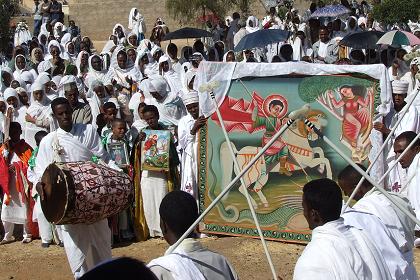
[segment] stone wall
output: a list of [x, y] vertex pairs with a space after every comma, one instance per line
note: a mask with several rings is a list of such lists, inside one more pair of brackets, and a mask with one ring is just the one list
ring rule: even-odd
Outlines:
[[[132, 7], [137, 7], [146, 19], [147, 36], [149, 36], [157, 17], [162, 17], [165, 22], [171, 31], [175, 30], [181, 27], [179, 23], [171, 18], [165, 8], [165, 0], [127, 0], [123, 1], [119, 0], [68, 0], [68, 16], [67, 13], [67, 6], [65, 13], [66, 19], [73, 19], [82, 30], [82, 34], [88, 36], [95, 41], [104, 41], [110, 35], [115, 24], [120, 23], [126, 28], [128, 24], [128, 16]], [[255, 0], [251, 8], [252, 14], [261, 19], [265, 15], [265, 11], [260, 1]], [[302, 10], [309, 6], [310, 0], [295, 0], [295, 6]], [[33, 8], [33, 0], [23, 0], [23, 6]]]

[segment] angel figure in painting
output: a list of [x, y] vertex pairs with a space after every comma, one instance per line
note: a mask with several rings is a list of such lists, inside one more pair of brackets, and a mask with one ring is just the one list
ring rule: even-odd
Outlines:
[[331, 101], [334, 108], [343, 108], [342, 136], [350, 145], [353, 148], [357, 151], [361, 149], [360, 144], [362, 140], [362, 136], [369, 130], [370, 120], [369, 104], [373, 103], [373, 92], [369, 89], [366, 95], [366, 88], [362, 86], [350, 85], [344, 85], [339, 88], [339, 93], [342, 99], [336, 100], [333, 91], [328, 91], [328, 96]]

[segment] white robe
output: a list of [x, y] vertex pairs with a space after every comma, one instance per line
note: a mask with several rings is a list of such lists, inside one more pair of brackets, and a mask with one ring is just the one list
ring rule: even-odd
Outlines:
[[[379, 191], [373, 188], [367, 193], [353, 207], [353, 209], [372, 214], [379, 218], [389, 231], [393, 240], [399, 245], [399, 249], [403, 255], [409, 266], [405, 274], [408, 277], [405, 279], [418, 279], [416, 271], [413, 262], [413, 256], [414, 234], [415, 223], [403, 212]], [[408, 211], [410, 211], [414, 216], [414, 212], [408, 200], [395, 193], [389, 193], [396, 201]]]
[[198, 166], [197, 162], [198, 144], [198, 138], [197, 134], [192, 136], [190, 132], [194, 125], [195, 121], [192, 116], [189, 114], [180, 119], [178, 126], [178, 146], [181, 151], [182, 155], [181, 160], [181, 190], [189, 193], [197, 199], [198, 197]]
[[[79, 124], [74, 124], [71, 131], [67, 132], [59, 128], [55, 131], [50, 133], [41, 140], [34, 170], [36, 175], [35, 184], [39, 181], [48, 165], [55, 161], [65, 162], [84, 161], [89, 161], [95, 155], [107, 161], [109, 156], [105, 150], [96, 131], [91, 125]], [[88, 270], [92, 268], [99, 263], [111, 258], [111, 234], [106, 218], [93, 224], [88, 225], [84, 224], [61, 225], [64, 244], [68, 260], [72, 271], [75, 277], [80, 277]], [[60, 155], [53, 155], [59, 152], [60, 150]], [[58, 138], [58, 146], [56, 142]]]
[[[22, 195], [17, 191], [16, 186], [16, 179], [14, 174], [9, 173], [10, 177], [9, 185], [10, 195], [11, 197], [9, 205], [7, 205], [4, 203], [2, 204], [1, 217], [1, 221], [16, 224], [26, 224], [27, 216], [27, 206], [22, 200]], [[21, 161], [17, 155], [14, 152], [11, 160], [11, 164], [15, 162]], [[6, 195], [4, 195], [3, 202], [6, 198]], [[0, 155], [1, 157], [5, 155]]]
[[141, 192], [143, 200], [143, 206], [145, 218], [149, 229], [149, 233], [152, 238], [158, 236], [162, 238], [163, 234], [160, 227], [160, 219], [159, 210], [160, 204], [163, 199], [168, 192], [168, 180], [165, 172], [142, 170], [141, 186]]
[[223, 256], [208, 250], [197, 240], [189, 238], [183, 240], [176, 250], [170, 255], [167, 250], [164, 256], [153, 260], [147, 265], [159, 279], [172, 280], [180, 279], [184, 280], [191, 279], [197, 280], [201, 279], [224, 280], [236, 280], [238, 277], [228, 260]]
[[[388, 164], [388, 168], [394, 163], [396, 159], [395, 154], [393, 151], [393, 146], [395, 139], [399, 135], [403, 132], [408, 131], [412, 131], [418, 133], [420, 130], [420, 115], [415, 106], [411, 106], [406, 114], [402, 118], [402, 120], [397, 127], [388, 144], [388, 150], [389, 152], [386, 160]], [[407, 196], [406, 181], [407, 180], [406, 171], [402, 168], [399, 162], [389, 174], [387, 182], [388, 183], [387, 188], [392, 191], [399, 193], [404, 196]], [[401, 111], [397, 113], [393, 109], [385, 118], [385, 123], [387, 127], [392, 128], [401, 117]]]
[[366, 235], [362, 231], [344, 224], [342, 218], [317, 227], [312, 232], [312, 237], [311, 241], [306, 247], [296, 264], [293, 279], [296, 280], [324, 280], [337, 279], [343, 280], [382, 279], [380, 280], [392, 279], [388, 269], [379, 251]]
[[[50, 106], [48, 105], [44, 105], [34, 100], [27, 110], [27, 114], [39, 121], [50, 118], [51, 113]], [[25, 126], [23, 130], [24, 136], [25, 141], [33, 148], [37, 147], [36, 146], [36, 143], [34, 138], [35, 134], [39, 131], [47, 131], [47, 129], [42, 127], [40, 127], [35, 124], [28, 122], [25, 121]]]
[[408, 169], [407, 178], [407, 196], [413, 208], [417, 218], [419, 219], [420, 217], [420, 192], [419, 188], [420, 180], [420, 174], [419, 170], [420, 166], [420, 153], [414, 157], [414, 158], [411, 164]]
[[361, 230], [374, 244], [379, 251], [393, 279], [401, 280], [406, 279], [413, 279], [413, 278], [406, 277], [417, 273], [413, 272], [414, 267], [410, 268], [410, 264], [405, 260], [403, 253], [400, 251], [400, 247], [405, 245], [405, 240], [400, 236], [396, 235], [396, 240], [392, 238], [392, 234], [378, 218], [371, 214], [350, 209], [341, 215], [344, 219], [344, 224]]

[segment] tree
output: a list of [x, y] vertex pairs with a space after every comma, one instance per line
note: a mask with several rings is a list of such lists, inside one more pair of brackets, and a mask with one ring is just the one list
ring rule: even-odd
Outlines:
[[11, 28], [10, 27], [10, 22], [11, 18], [18, 10], [18, 6], [17, 1], [7, 0], [0, 0], [0, 52], [2, 52], [6, 49], [11, 38], [12, 32]]
[[234, 9], [238, 10], [242, 13], [247, 14], [252, 0], [166, 0], [166, 8], [168, 9], [169, 13], [174, 19], [179, 20], [180, 24], [194, 23], [198, 17], [204, 16], [207, 14], [212, 13], [220, 18], [224, 18], [226, 14]]
[[386, 24], [403, 23], [407, 23], [408, 20], [417, 21], [420, 13], [420, 0], [401, 0], [397, 1], [393, 0], [384, 0], [380, 3], [374, 5], [373, 14], [374, 18], [380, 22]]

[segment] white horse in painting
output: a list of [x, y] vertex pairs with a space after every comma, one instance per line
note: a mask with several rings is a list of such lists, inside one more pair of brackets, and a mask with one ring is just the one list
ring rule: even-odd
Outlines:
[[[322, 174], [326, 168], [326, 177], [332, 179], [332, 174], [329, 160], [325, 157], [322, 148], [318, 147], [311, 147], [308, 142], [318, 140], [318, 135], [306, 127], [302, 120], [296, 120], [281, 136], [282, 140], [286, 143], [289, 149], [289, 153], [297, 163], [288, 163], [288, 167], [291, 172], [299, 169], [312, 168], [318, 166], [318, 171]], [[241, 185], [238, 190], [244, 195], [250, 185], [254, 184], [253, 189], [265, 207], [269, 207], [269, 204], [262, 190], [268, 180], [268, 176], [270, 172], [279, 172], [280, 168], [280, 164], [278, 163], [267, 166], [263, 155], [244, 175], [242, 178], [245, 186]], [[230, 155], [227, 143], [223, 142], [220, 149], [220, 156], [221, 166], [223, 173], [222, 181], [221, 185], [224, 187], [228, 185], [232, 178], [233, 166], [233, 161]], [[244, 147], [238, 151], [232, 142], [233, 149], [241, 171], [262, 148], [258, 147], [248, 146]], [[312, 110], [307, 117], [317, 128], [321, 129], [326, 126], [327, 122], [324, 115], [321, 111], [316, 111]], [[254, 208], [259, 206], [251, 196], [251, 201]]]

